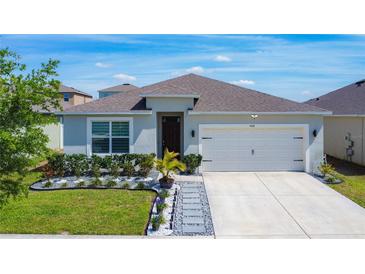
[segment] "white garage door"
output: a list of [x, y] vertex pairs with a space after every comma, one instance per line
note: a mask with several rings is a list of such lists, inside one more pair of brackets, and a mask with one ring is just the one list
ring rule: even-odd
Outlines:
[[236, 125], [224, 127], [220, 126], [211, 126], [205, 125], [200, 130], [201, 152], [203, 156], [203, 160], [202, 165], [203, 171], [286, 171], [290, 170], [294, 171], [303, 171], [305, 166], [305, 160], [303, 144], [304, 132], [303, 128], [284, 128], [277, 127], [273, 128], [240, 126]]

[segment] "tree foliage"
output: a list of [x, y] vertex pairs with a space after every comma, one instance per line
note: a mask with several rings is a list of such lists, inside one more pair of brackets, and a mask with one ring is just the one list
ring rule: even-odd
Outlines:
[[[25, 192], [22, 183], [22, 176], [25, 176], [30, 166], [34, 165], [34, 159], [44, 157], [48, 151], [47, 146], [48, 138], [44, 133], [42, 127], [56, 121], [54, 114], [44, 114], [54, 109], [62, 110], [59, 89], [60, 82], [54, 78], [58, 76], [56, 71], [59, 61], [50, 59], [48, 62], [44, 63], [37, 69], [27, 70], [26, 65], [20, 62], [20, 56], [8, 49], [0, 49], [0, 198], [0, 208], [11, 197], [16, 197]], [[15, 173], [21, 174], [21, 176], [11, 176]], [[14, 177], [13, 183], [8, 182]]]

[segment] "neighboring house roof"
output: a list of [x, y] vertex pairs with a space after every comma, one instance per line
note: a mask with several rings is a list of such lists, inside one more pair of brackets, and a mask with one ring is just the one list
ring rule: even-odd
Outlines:
[[326, 110], [313, 106], [288, 100], [234, 85], [224, 82], [193, 74], [189, 74], [175, 78], [160, 82], [127, 92], [123, 93], [119, 93], [88, 103], [68, 108], [65, 112], [80, 113], [84, 112], [89, 113], [101, 113], [124, 112], [147, 110], [144, 96], [157, 96], [168, 95], [175, 96], [188, 95], [199, 98], [194, 106], [193, 111], [198, 112], [297, 112], [326, 112]]
[[138, 88], [138, 87], [128, 83], [123, 84], [107, 88], [98, 91], [105, 92], [123, 92], [132, 90]]
[[308, 104], [326, 109], [327, 109], [333, 112], [333, 115], [365, 115], [365, 80], [362, 80], [355, 83], [346, 86], [328, 93], [324, 95], [317, 98], [314, 98], [306, 102]]
[[72, 87], [64, 86], [66, 85], [61, 84], [60, 87], [60, 92], [63, 93], [74, 93], [82, 95], [86, 97], [93, 98], [93, 96], [85, 92], [83, 92]]
[[[88, 97], [93, 98], [92, 96], [86, 93], [75, 89], [71, 87], [66, 86], [61, 84], [59, 90], [60, 93], [75, 93]], [[60, 111], [60, 109], [56, 109], [52, 107], [51, 106], [49, 110], [42, 109], [41, 107], [37, 106], [36, 105], [33, 109], [43, 113], [51, 113], [55, 112]], [[60, 97], [62, 107], [64, 111], [69, 108], [73, 106], [75, 106], [69, 102], [65, 102], [62, 97], [61, 99]]]

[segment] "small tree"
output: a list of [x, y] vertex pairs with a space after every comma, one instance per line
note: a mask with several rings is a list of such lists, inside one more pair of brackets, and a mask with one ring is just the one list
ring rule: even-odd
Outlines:
[[[57, 76], [56, 69], [59, 62], [55, 60], [50, 60], [46, 63], [41, 64], [41, 68], [26, 72], [26, 66], [20, 62], [20, 58], [16, 53], [6, 49], [0, 49], [0, 158], [0, 207], [5, 204], [10, 197], [16, 197], [22, 194], [26, 194], [25, 188], [22, 183], [24, 177], [29, 171], [29, 167], [34, 165], [34, 159], [44, 158], [47, 154], [48, 150], [47, 146], [48, 138], [43, 131], [42, 126], [56, 122], [55, 115], [44, 115], [44, 112], [50, 112], [51, 109], [62, 109], [60, 102], [61, 95], [59, 89], [60, 82], [53, 78]], [[17, 173], [21, 176], [12, 176]], [[11, 180], [13, 185], [9, 185]]]

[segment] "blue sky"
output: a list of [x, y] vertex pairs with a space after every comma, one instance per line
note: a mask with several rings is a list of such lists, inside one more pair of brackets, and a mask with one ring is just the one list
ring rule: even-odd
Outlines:
[[125, 82], [129, 82], [138, 86], [146, 85], [187, 73], [192, 72], [297, 101], [304, 101], [358, 80], [365, 78], [365, 36], [345, 35], [0, 35], [0, 48], [8, 47], [22, 56], [22, 60], [30, 68], [36, 67], [50, 57], [61, 61], [59, 68], [60, 80], [65, 84], [97, 96], [97, 90]]

